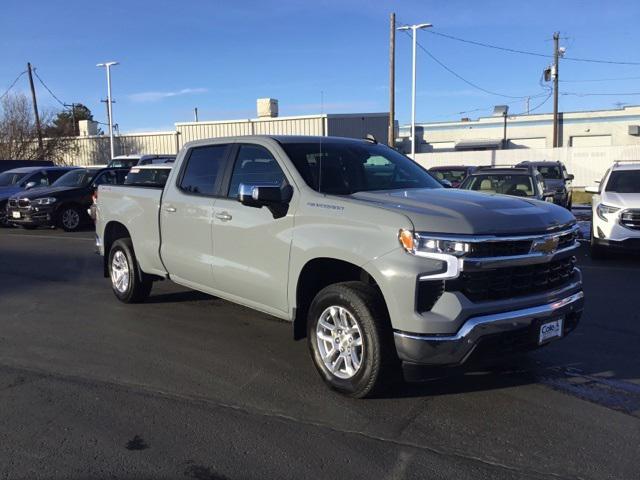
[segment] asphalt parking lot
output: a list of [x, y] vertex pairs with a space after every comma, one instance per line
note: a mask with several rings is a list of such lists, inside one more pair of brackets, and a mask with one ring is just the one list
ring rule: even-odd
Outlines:
[[236, 305], [165, 282], [155, 284], [150, 302], [138, 306], [118, 303], [101, 273], [101, 261], [93, 252], [93, 233], [68, 234], [58, 230], [0, 229], [0, 478], [184, 478], [188, 479], [343, 478], [501, 478], [640, 479], [640, 258], [617, 257], [593, 263], [583, 247], [577, 260], [583, 271], [587, 306], [580, 327], [570, 337], [502, 366], [460, 372], [396, 389], [386, 399], [350, 400], [328, 391], [314, 371], [303, 342], [293, 342], [289, 325]]

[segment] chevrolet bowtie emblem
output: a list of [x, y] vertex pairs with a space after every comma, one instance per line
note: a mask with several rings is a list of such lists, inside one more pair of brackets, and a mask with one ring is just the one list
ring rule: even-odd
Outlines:
[[531, 247], [531, 253], [539, 253], [550, 254], [556, 251], [558, 247], [559, 243], [559, 237], [554, 236], [552, 237], [547, 237], [534, 240]]

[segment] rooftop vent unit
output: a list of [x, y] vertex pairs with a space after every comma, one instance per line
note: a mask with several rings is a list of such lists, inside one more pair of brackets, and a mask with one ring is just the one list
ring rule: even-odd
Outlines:
[[278, 117], [278, 100], [271, 98], [261, 98], [257, 100], [257, 114], [258, 118], [274, 118]]

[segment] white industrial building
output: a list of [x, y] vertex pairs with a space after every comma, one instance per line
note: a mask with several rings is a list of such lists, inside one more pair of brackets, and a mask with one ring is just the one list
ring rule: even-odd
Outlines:
[[[621, 109], [573, 112], [564, 112], [559, 114], [559, 147], [595, 147], [640, 145], [640, 106], [629, 106]], [[466, 118], [457, 121], [422, 123], [416, 125], [416, 152], [436, 152], [502, 149], [504, 136], [504, 116], [488, 116], [474, 120]], [[536, 114], [506, 115], [506, 149], [521, 148], [543, 149], [553, 147], [553, 115], [548, 113]], [[410, 126], [405, 126], [400, 129], [400, 140], [399, 145], [405, 151], [410, 151]]]
[[[278, 101], [270, 98], [257, 99], [257, 118], [213, 121], [181, 122], [175, 123], [175, 130], [171, 131], [119, 134], [114, 137], [114, 144], [115, 155], [175, 153], [188, 141], [220, 137], [267, 134], [276, 135], [309, 135], [363, 138], [370, 134], [380, 141], [386, 143], [387, 138], [389, 114], [386, 112], [378, 113], [325, 114], [279, 117], [278, 112]], [[65, 156], [64, 163], [79, 165], [85, 165], [107, 163], [110, 157], [109, 140], [108, 136], [95, 134], [97, 130], [95, 122], [82, 121], [80, 127], [81, 136], [73, 138], [74, 145]]]

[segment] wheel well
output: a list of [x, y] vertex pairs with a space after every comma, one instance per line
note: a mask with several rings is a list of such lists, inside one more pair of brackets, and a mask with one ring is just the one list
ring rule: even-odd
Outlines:
[[328, 285], [349, 281], [360, 281], [377, 287], [375, 280], [367, 271], [356, 265], [345, 261], [329, 258], [318, 258], [310, 261], [305, 265], [299, 275], [296, 292], [296, 306], [294, 322], [294, 339], [298, 340], [306, 337], [308, 310], [317, 293]]
[[108, 277], [108, 259], [111, 246], [115, 241], [121, 238], [131, 238], [130, 234], [127, 228], [123, 224], [113, 221], [107, 224], [104, 231], [103, 241], [104, 243], [103, 270], [104, 276]]

